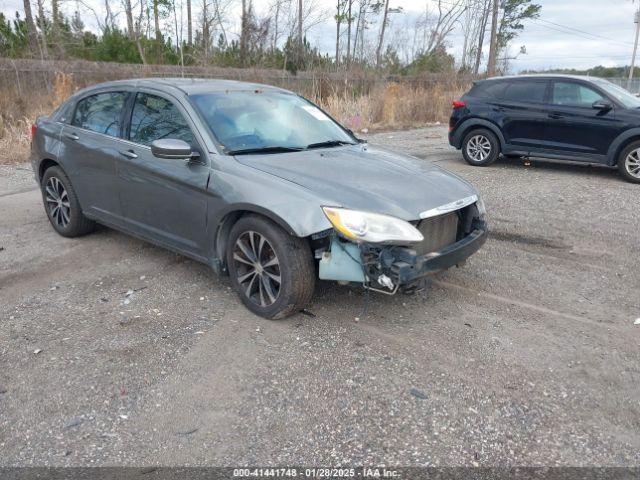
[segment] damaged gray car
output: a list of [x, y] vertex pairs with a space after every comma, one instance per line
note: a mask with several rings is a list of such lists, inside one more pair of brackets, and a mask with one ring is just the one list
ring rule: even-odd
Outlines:
[[417, 289], [426, 276], [461, 263], [481, 247], [487, 236], [484, 204], [471, 184], [433, 164], [364, 143], [311, 102], [291, 92], [270, 86], [219, 80], [167, 79], [144, 79], [105, 83], [80, 91], [49, 116], [40, 117], [32, 128], [32, 161], [48, 218], [56, 232], [68, 238], [90, 233], [97, 222], [151, 242], [207, 264], [220, 274], [227, 274], [243, 303], [254, 313], [267, 318], [281, 318], [303, 309], [313, 295], [316, 278], [344, 283], [359, 282], [364, 288], [389, 294]]

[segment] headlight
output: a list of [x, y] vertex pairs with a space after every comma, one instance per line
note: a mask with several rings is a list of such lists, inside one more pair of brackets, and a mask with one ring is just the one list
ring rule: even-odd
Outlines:
[[323, 211], [336, 230], [349, 239], [356, 242], [405, 244], [421, 242], [424, 238], [420, 232], [411, 224], [401, 219], [385, 215], [332, 207], [323, 207]]
[[484, 202], [480, 196], [478, 196], [478, 199], [476, 203], [477, 208], [480, 215], [480, 216], [484, 217], [486, 214], [486, 208]]

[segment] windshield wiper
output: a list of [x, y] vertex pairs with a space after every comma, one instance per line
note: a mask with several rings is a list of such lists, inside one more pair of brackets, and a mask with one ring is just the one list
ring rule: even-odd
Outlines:
[[275, 146], [265, 146], [267, 147], [252, 148], [233, 150], [227, 152], [228, 154], [233, 155], [255, 154], [258, 153], [279, 153], [294, 152], [298, 152], [303, 150], [303, 148], [297, 147]]
[[333, 147], [345, 145], [355, 145], [355, 143], [346, 141], [338, 140], [327, 140], [329, 141], [317, 142], [319, 143], [314, 143], [307, 145], [306, 149], [313, 149], [318, 148]]

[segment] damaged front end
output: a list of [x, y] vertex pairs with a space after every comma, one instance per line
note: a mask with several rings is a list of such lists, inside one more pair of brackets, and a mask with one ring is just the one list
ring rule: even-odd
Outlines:
[[[462, 263], [486, 242], [487, 232], [484, 207], [481, 200], [474, 196], [452, 205], [421, 213], [422, 219], [414, 222], [404, 222], [415, 231], [410, 233], [406, 227], [385, 241], [382, 234], [366, 236], [365, 231], [376, 230], [378, 218], [374, 218], [373, 228], [361, 225], [344, 215], [340, 218], [328, 216], [335, 228], [322, 232], [312, 237], [316, 257], [319, 261], [319, 278], [343, 283], [358, 282], [366, 288], [388, 294], [394, 294], [400, 290], [408, 292], [418, 290], [427, 276]], [[402, 235], [411, 237], [403, 246]]]

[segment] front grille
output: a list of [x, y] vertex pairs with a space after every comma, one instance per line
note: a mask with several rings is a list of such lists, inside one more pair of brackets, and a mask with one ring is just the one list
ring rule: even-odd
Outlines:
[[414, 248], [419, 255], [424, 255], [428, 253], [438, 251], [447, 246], [456, 242], [459, 218], [457, 212], [452, 212], [435, 217], [425, 219], [420, 221], [417, 227], [425, 239], [420, 243], [415, 245]]

